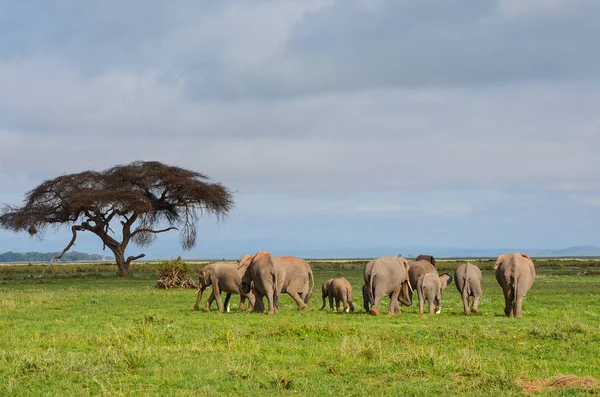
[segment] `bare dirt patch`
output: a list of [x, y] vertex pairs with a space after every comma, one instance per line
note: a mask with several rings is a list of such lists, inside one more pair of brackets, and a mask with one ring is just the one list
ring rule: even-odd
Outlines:
[[600, 384], [594, 377], [580, 377], [573, 375], [565, 375], [551, 379], [542, 379], [524, 380], [519, 382], [519, 386], [523, 389], [524, 392], [531, 394], [538, 392], [550, 391], [558, 389], [567, 388], [581, 389], [591, 391], [600, 392]]

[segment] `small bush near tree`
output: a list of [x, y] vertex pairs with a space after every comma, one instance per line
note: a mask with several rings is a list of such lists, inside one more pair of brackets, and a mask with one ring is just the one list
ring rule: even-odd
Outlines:
[[198, 285], [188, 276], [189, 270], [188, 264], [179, 257], [174, 260], [160, 262], [153, 267], [156, 273], [159, 278], [154, 286], [154, 288], [166, 289], [175, 287], [188, 288], [198, 288]]

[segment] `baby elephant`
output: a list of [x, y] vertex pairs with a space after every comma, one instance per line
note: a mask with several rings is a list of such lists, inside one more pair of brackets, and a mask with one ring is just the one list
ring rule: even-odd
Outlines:
[[418, 278], [417, 285], [417, 291], [419, 302], [419, 313], [423, 314], [425, 300], [427, 300], [429, 305], [429, 313], [433, 315], [434, 311], [438, 315], [441, 311], [442, 290], [448, 286], [452, 279], [450, 275], [446, 274], [439, 276], [435, 273], [425, 273]]
[[352, 289], [349, 281], [344, 278], [336, 278], [326, 281], [322, 286], [322, 293], [323, 305], [320, 310], [324, 310], [326, 306], [326, 297], [329, 298], [330, 309], [333, 310], [333, 301], [335, 298], [336, 304], [336, 311], [338, 311], [340, 306], [340, 300], [343, 304], [343, 310], [347, 313], [350, 311], [354, 311], [354, 307], [352, 301]]
[[[482, 282], [482, 274], [479, 268], [468, 262], [458, 268], [455, 273], [455, 282], [459, 293], [462, 297], [464, 306], [464, 313], [468, 314], [471, 312], [477, 313], [479, 301], [482, 296], [482, 290], [481, 286]], [[470, 297], [474, 298], [471, 308], [470, 306]]]

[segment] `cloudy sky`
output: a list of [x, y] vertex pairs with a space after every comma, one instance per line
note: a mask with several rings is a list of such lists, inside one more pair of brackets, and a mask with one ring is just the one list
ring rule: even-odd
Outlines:
[[[162, 235], [147, 253], [154, 257], [230, 255], [267, 248], [281, 254], [333, 249], [354, 250], [367, 247], [552, 248], [600, 243], [597, 225], [600, 218], [600, 59], [600, 2], [581, 0], [495, 0], [417, 1], [402, 0], [202, 1], [106, 0], [100, 1], [56, 0], [22, 1], [0, 0], [0, 203], [18, 204], [36, 184], [61, 174], [108, 167], [136, 160], [156, 160], [201, 171], [235, 191], [236, 208], [223, 223], [207, 217], [201, 225], [197, 247], [191, 252], [180, 251], [177, 234]], [[59, 251], [68, 242], [68, 232], [49, 233], [43, 241], [0, 230], [0, 251]], [[74, 249], [101, 253], [100, 241], [85, 235]]]

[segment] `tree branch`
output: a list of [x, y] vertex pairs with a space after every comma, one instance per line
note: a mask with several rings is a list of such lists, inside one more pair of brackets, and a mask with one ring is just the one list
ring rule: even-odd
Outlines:
[[74, 225], [71, 229], [73, 235], [71, 240], [69, 243], [63, 250], [59, 255], [55, 255], [55, 256], [51, 258], [50, 264], [45, 268], [44, 267], [43, 273], [53, 264], [54, 260], [62, 258], [63, 255], [74, 245], [77, 235], [77, 231], [85, 230], [84, 226], [82, 225]]
[[145, 254], [139, 254], [141, 255], [133, 256], [129, 256], [126, 260], [127, 265], [129, 265], [131, 261], [132, 261], [145, 257]]
[[144, 229], [137, 229], [133, 232], [131, 234], [132, 239], [135, 235], [136, 235], [140, 233], [151, 233], [156, 234], [169, 231], [172, 230], [178, 230], [178, 228], [174, 227], [170, 227], [165, 229], [160, 230]]

